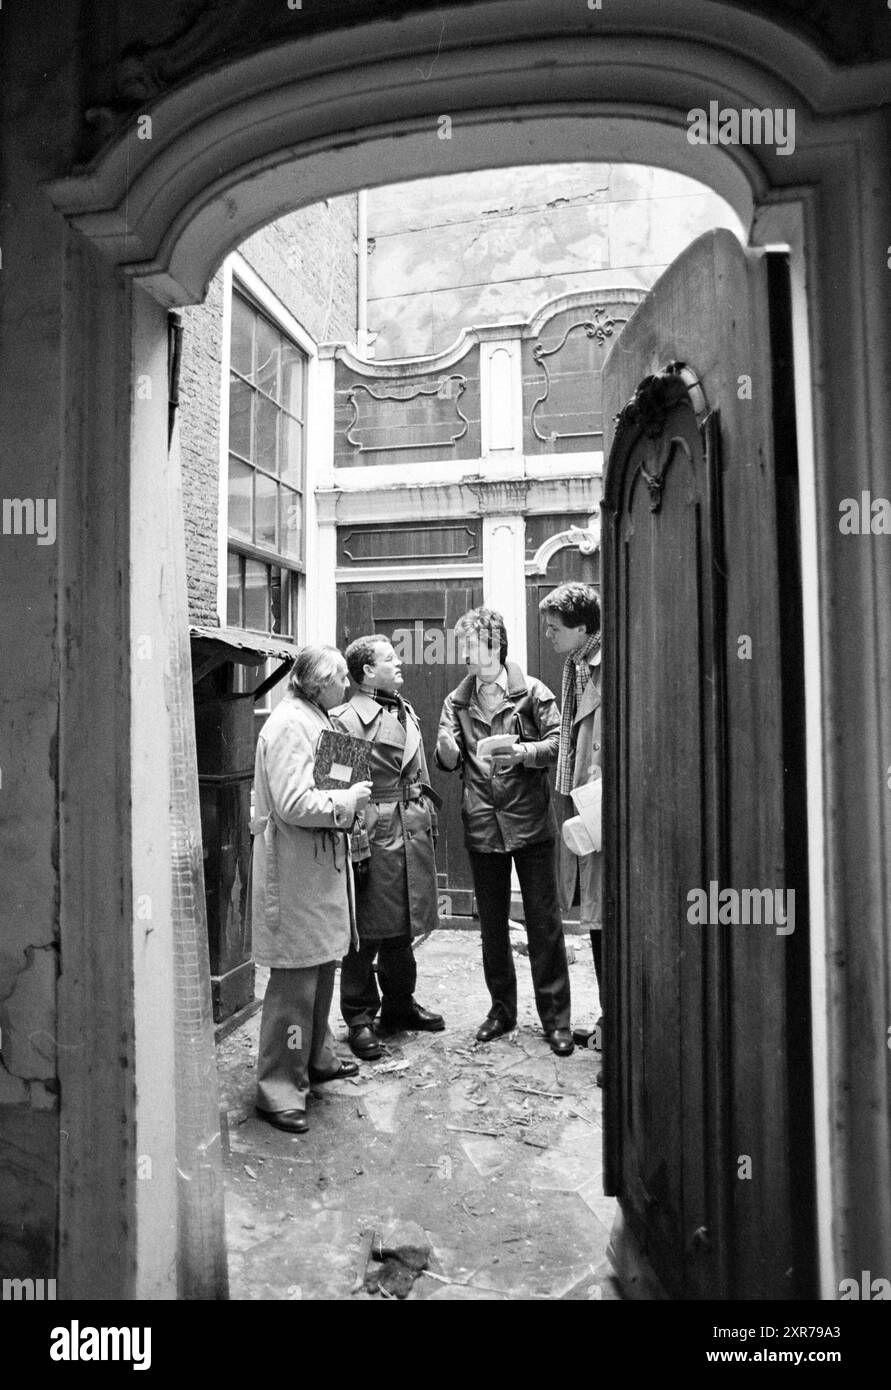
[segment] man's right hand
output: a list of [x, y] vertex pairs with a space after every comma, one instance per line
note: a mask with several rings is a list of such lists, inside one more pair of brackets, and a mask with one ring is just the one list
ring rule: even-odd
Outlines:
[[437, 755], [444, 767], [451, 769], [455, 767], [460, 757], [460, 749], [452, 734], [446, 730], [442, 730], [439, 734], [437, 741]]
[[372, 788], [372, 781], [362, 781], [354, 784], [347, 790], [347, 799], [345, 804], [352, 814], [354, 816], [364, 810], [370, 800]]

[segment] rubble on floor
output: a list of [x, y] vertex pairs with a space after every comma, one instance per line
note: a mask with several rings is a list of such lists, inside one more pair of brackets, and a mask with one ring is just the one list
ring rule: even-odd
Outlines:
[[[607, 1300], [619, 1297], [606, 1260], [606, 1247], [617, 1204], [602, 1194], [602, 1094], [593, 1083], [600, 1055], [586, 1048], [560, 1059], [550, 1051], [534, 1010], [528, 963], [517, 958], [520, 1004], [517, 1030], [485, 1046], [475, 1043], [475, 1030], [489, 1008], [476, 933], [439, 931], [418, 947], [418, 1001], [446, 1016], [446, 1032], [390, 1035], [381, 1061], [362, 1065], [357, 1077], [319, 1087], [310, 1097], [308, 1134], [293, 1137], [272, 1129], [253, 1114], [258, 1014], [223, 1041], [218, 1050], [227, 1135], [226, 1196], [231, 1295], [235, 1299], [532, 1299]], [[592, 961], [580, 937], [571, 974], [574, 1024], [591, 1029], [600, 1012]], [[335, 1037], [345, 1038], [335, 993], [332, 1021]]]

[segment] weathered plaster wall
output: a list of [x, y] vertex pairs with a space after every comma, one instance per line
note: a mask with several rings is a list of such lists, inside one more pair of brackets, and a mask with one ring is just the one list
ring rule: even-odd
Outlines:
[[376, 359], [431, 353], [448, 347], [462, 327], [531, 315], [547, 298], [574, 291], [623, 285], [648, 289], [672, 260], [702, 232], [719, 225], [739, 231], [738, 219], [725, 202], [705, 186], [670, 171], [636, 165], [577, 164], [527, 167], [448, 176], [370, 190], [368, 197], [369, 285], [368, 321]]

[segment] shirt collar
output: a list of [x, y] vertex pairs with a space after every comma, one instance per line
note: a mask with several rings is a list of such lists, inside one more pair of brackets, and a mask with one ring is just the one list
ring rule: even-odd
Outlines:
[[479, 691], [482, 686], [486, 686], [494, 684], [500, 687], [502, 691], [506, 691], [508, 687], [508, 679], [505, 667], [502, 665], [496, 678], [492, 681], [483, 681], [478, 675], [476, 678], [476, 690]]

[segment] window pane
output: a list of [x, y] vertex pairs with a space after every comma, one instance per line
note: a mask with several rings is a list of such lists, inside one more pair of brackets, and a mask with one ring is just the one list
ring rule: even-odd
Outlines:
[[240, 602], [241, 598], [241, 557], [231, 552], [228, 555], [227, 604], [227, 624], [231, 626], [241, 626]]
[[283, 589], [281, 568], [271, 566], [269, 572], [271, 624], [271, 632], [281, 636], [282, 628], [281, 624], [282, 616], [282, 597]]
[[255, 442], [255, 450], [252, 461], [259, 466], [273, 473], [276, 471], [276, 450], [277, 424], [280, 413], [277, 406], [260, 395], [255, 396], [255, 419], [256, 423]]
[[230, 365], [233, 370], [250, 379], [253, 371], [252, 350], [254, 313], [248, 304], [236, 294], [232, 296], [232, 319], [230, 353]]
[[257, 545], [266, 545], [277, 549], [276, 526], [276, 518], [279, 488], [275, 481], [258, 472], [255, 475], [255, 525], [254, 540]]
[[255, 394], [251, 388], [237, 376], [231, 375], [230, 380], [229, 432], [229, 449], [247, 458], [251, 458], [251, 399]]
[[280, 475], [283, 481], [299, 488], [303, 486], [302, 466], [303, 450], [303, 426], [288, 416], [282, 415], [280, 421]]
[[286, 340], [282, 346], [282, 405], [292, 414], [303, 420], [304, 378], [306, 358], [300, 349]]
[[252, 540], [251, 511], [251, 497], [253, 469], [230, 456], [229, 463], [229, 492], [228, 511], [229, 531]]
[[282, 636], [295, 640], [297, 632], [297, 616], [299, 575], [292, 571], [283, 571], [283, 629]]
[[264, 391], [276, 400], [280, 400], [279, 373], [281, 353], [281, 336], [264, 318], [257, 316], [256, 321], [257, 347], [257, 366], [256, 383]]
[[280, 516], [281, 536], [280, 549], [282, 553], [297, 559], [302, 558], [303, 516], [303, 500], [301, 495], [282, 487], [280, 499]]
[[268, 631], [268, 566], [249, 558], [245, 558], [244, 623], [245, 628]]

